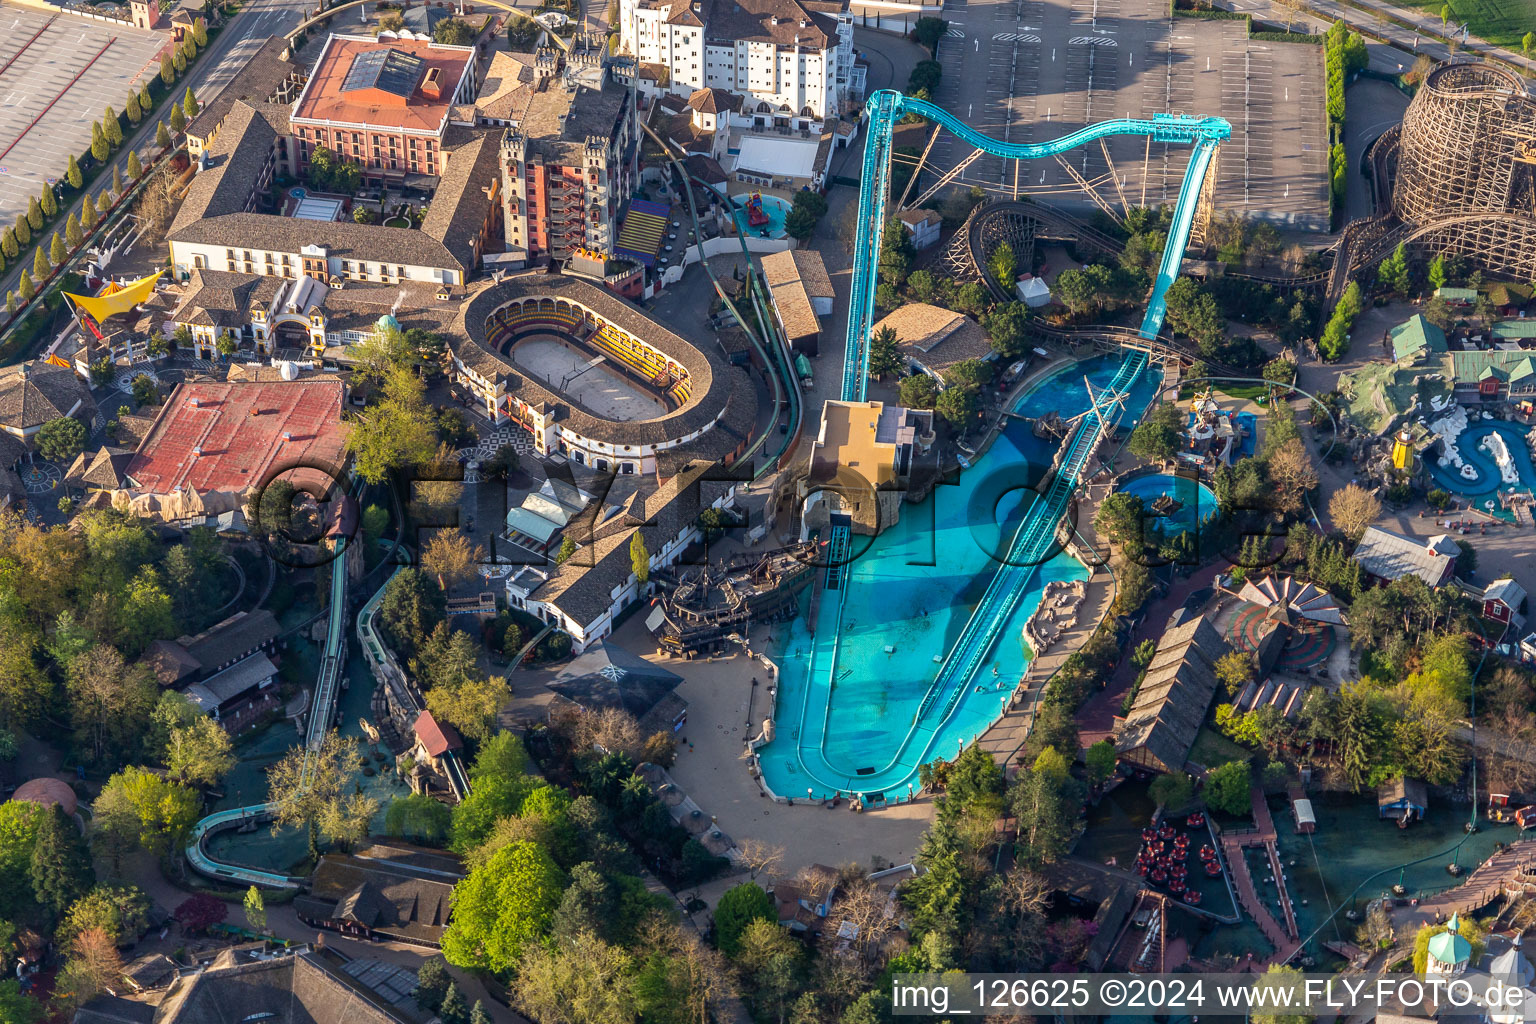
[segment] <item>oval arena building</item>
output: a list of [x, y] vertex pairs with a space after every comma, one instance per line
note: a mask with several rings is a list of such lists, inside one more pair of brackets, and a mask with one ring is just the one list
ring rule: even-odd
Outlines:
[[730, 463], [745, 450], [757, 417], [756, 387], [744, 371], [726, 361], [717, 341], [693, 341], [658, 323], [637, 306], [595, 284], [565, 275], [534, 272], [511, 276], [483, 288], [462, 304], [454, 328], [454, 380], [475, 396], [483, 412], [498, 424], [516, 423], [529, 430], [540, 455], [559, 454], [604, 473], [672, 475], [690, 460]]

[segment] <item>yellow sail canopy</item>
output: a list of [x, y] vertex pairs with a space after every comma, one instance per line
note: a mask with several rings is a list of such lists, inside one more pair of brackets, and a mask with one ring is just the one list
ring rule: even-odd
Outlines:
[[114, 315], [129, 312], [148, 298], [153, 293], [155, 285], [163, 271], [161, 271], [119, 288], [108, 287], [101, 296], [92, 297], [64, 293], [76, 308], [86, 313], [99, 323]]

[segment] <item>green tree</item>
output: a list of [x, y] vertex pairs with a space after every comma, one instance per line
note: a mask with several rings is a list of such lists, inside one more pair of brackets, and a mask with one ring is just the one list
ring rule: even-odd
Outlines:
[[1018, 260], [1014, 250], [1010, 243], [1004, 241], [997, 246], [988, 258], [988, 269], [994, 279], [1006, 290], [1010, 290], [1019, 271]]
[[176, 78], [176, 73], [173, 67], [171, 58], [169, 54], [162, 54], [159, 75], [164, 85], [169, 86], [173, 84]]
[[414, 568], [406, 568], [395, 573], [387, 584], [379, 609], [379, 624], [384, 636], [396, 653], [408, 662], [416, 657], [419, 647], [428, 639], [445, 616], [446, 600], [441, 589], [431, 575]]
[[1536, 50], [1536, 31], [1528, 31], [1521, 37], [1521, 45], [1523, 54], [1529, 59], [1532, 55], [1533, 50]]
[[111, 146], [99, 122], [94, 122], [92, 126], [92, 140], [90, 146], [91, 154], [98, 164], [104, 164], [111, 154]]
[[200, 105], [193, 92], [192, 88], [188, 85], [181, 105], [185, 116], [189, 120], [197, 116], [200, 109]]
[[445, 803], [425, 794], [411, 794], [393, 799], [386, 811], [385, 832], [392, 837], [406, 837], [431, 843], [442, 843], [448, 836], [452, 818], [452, 811]]
[[179, 47], [173, 51], [172, 58], [172, 64], [178, 77], [185, 72], [188, 66], [188, 61], [184, 47]]
[[1228, 695], [1235, 697], [1253, 677], [1254, 671], [1253, 656], [1247, 651], [1233, 649], [1216, 660], [1215, 669], [1218, 680], [1223, 684]]
[[1445, 255], [1441, 253], [1435, 256], [1428, 265], [1427, 278], [1431, 288], [1437, 290], [1444, 286], [1447, 280], [1446, 263]]
[[40, 244], [34, 251], [32, 271], [37, 280], [46, 280], [53, 268], [49, 261], [47, 247]]
[[33, 894], [38, 902], [55, 914], [60, 914], [89, 890], [95, 879], [89, 852], [75, 824], [56, 804], [41, 820], [31, 852], [30, 877]]
[[8, 227], [0, 235], [0, 251], [7, 261], [15, 259], [19, 253], [19, 245], [14, 228]]
[[454, 887], [454, 913], [442, 940], [443, 956], [452, 964], [468, 969], [503, 971], [513, 968], [526, 950], [547, 934], [564, 888], [564, 877], [545, 850], [532, 842], [510, 842]]
[[176, 781], [190, 785], [213, 786], [233, 768], [236, 762], [228, 732], [219, 724], [206, 716], [200, 714], [188, 722], [170, 729], [165, 750], [165, 759], [168, 771]]
[[452, 980], [447, 970], [446, 962], [439, 956], [433, 956], [423, 961], [418, 969], [416, 986], [413, 995], [419, 1007], [429, 1013], [436, 1013], [442, 1004]]
[[948, 24], [945, 19], [937, 17], [922, 17], [917, 20], [912, 31], [914, 40], [928, 49], [930, 53], [936, 55], [937, 47], [947, 31]]
[[1149, 787], [1149, 793], [1160, 807], [1172, 813], [1187, 806], [1193, 794], [1193, 783], [1188, 775], [1180, 771], [1158, 776]]
[[475, 31], [471, 26], [461, 19], [457, 18], [445, 18], [437, 23], [433, 29], [433, 38], [436, 43], [445, 45], [462, 46], [470, 45], [474, 41]]
[[54, 266], [62, 267], [68, 258], [68, 250], [61, 235], [56, 231], [53, 235], [50, 243], [49, 254], [50, 261]]
[[163, 149], [168, 149], [171, 145], [171, 134], [166, 125], [165, 121], [162, 120], [158, 122], [156, 132], [156, 145]]
[[109, 105], [105, 108], [102, 121], [103, 132], [106, 140], [113, 149], [122, 145], [124, 137], [119, 119], [113, 108]]
[[[1299, 969], [1271, 963], [1265, 974], [1256, 978], [1253, 984], [1255, 989], [1282, 992], [1289, 991], [1301, 995], [1302, 978]], [[1248, 1017], [1253, 1024], [1312, 1024], [1316, 1015], [1303, 1012], [1284, 1013], [1272, 1012], [1265, 1013], [1255, 1012]], [[1271, 1006], [1288, 1005], [1296, 1001], [1293, 997], [1277, 995], [1255, 996], [1255, 1005]]]
[[740, 952], [740, 940], [747, 927], [754, 921], [776, 922], [777, 914], [772, 900], [764, 890], [754, 882], [744, 882], [726, 891], [719, 900], [713, 915], [716, 946], [728, 956], [734, 957]]
[[382, 398], [357, 414], [347, 438], [347, 449], [354, 458], [356, 474], [369, 483], [381, 483], [393, 470], [409, 465], [430, 464], [438, 450], [433, 411], [424, 399], [424, 383], [409, 367], [393, 367], [387, 373], [382, 390]]
[[1116, 491], [1107, 495], [1096, 510], [1093, 522], [1095, 530], [1110, 543], [1131, 546], [1139, 550], [1144, 539], [1147, 514], [1144, 501], [1138, 496], [1125, 491]]
[[19, 279], [17, 291], [22, 303], [29, 303], [36, 294], [36, 289], [31, 272], [24, 268]]
[[441, 1004], [437, 1012], [438, 1016], [444, 1024], [469, 1024], [469, 1007], [459, 990], [455, 982], [450, 981]]
[[1182, 417], [1177, 405], [1173, 403], [1162, 403], [1149, 412], [1141, 423], [1135, 427], [1126, 447], [1133, 455], [1150, 462], [1164, 462], [1172, 458], [1181, 449], [1180, 428], [1182, 424]]
[[24, 246], [30, 243], [32, 235], [32, 230], [26, 214], [25, 213], [18, 216], [14, 229], [14, 233], [20, 246]]
[[1084, 756], [1089, 778], [1094, 785], [1102, 785], [1113, 775], [1116, 764], [1116, 750], [1112, 740], [1106, 739], [1087, 747]]
[[563, 536], [561, 544], [555, 556], [555, 561], [557, 565], [562, 565], [571, 558], [577, 549], [576, 543], [569, 534]]
[[1012, 359], [1024, 354], [1028, 346], [1029, 314], [1028, 307], [1022, 302], [1002, 302], [982, 316], [981, 324], [987, 333], [993, 349], [1005, 358]]
[[817, 219], [809, 210], [799, 207], [794, 207], [786, 215], [784, 224], [785, 230], [790, 236], [798, 240], [803, 241], [811, 237], [814, 233], [817, 223]]
[[632, 536], [629, 546], [632, 571], [641, 585], [645, 585], [648, 581], [650, 569], [649, 563], [650, 557], [641, 531], [637, 529]]
[[881, 279], [899, 287], [904, 283], [915, 258], [915, 253], [908, 235], [900, 221], [892, 216], [886, 223], [882, 237], [879, 270]]
[[747, 925], [740, 938], [736, 962], [743, 981], [743, 994], [749, 1007], [762, 1019], [784, 1020], [791, 1003], [803, 988], [804, 950], [775, 921], [755, 920]]
[[933, 409], [938, 396], [938, 385], [928, 373], [918, 373], [902, 379], [899, 390], [899, 400], [904, 407], [915, 409]]
[[98, 884], [71, 905], [58, 930], [60, 935], [72, 937], [92, 928], [100, 929], [118, 946], [132, 945], [149, 927], [150, 900], [138, 887], [130, 885], [104, 885]]
[[112, 169], [112, 196], [116, 199], [121, 199], [124, 192], [124, 184], [121, 165], [114, 165]]
[[78, 248], [83, 243], [83, 232], [76, 213], [72, 210], [66, 219], [65, 232], [65, 241], [70, 250]]
[[1378, 282], [1399, 294], [1407, 294], [1412, 286], [1412, 277], [1405, 243], [1400, 243], [1389, 257], [1378, 266]]
[[955, 429], [964, 430], [973, 423], [978, 409], [978, 401], [975, 392], [969, 389], [960, 387], [949, 387], [940, 392], [934, 404], [934, 411]]
[[1206, 803], [1211, 807], [1229, 814], [1243, 814], [1250, 806], [1251, 772], [1247, 761], [1238, 760], [1229, 762], [1214, 769], [1208, 775], [1204, 792]]
[[[1053, 771], [1040, 769], [1040, 757], [1036, 766], [1021, 772], [1013, 788], [1011, 802], [1018, 825], [1017, 855], [1022, 863], [1034, 867], [1054, 863], [1066, 854], [1070, 847], [1079, 808], [1071, 780], [1064, 781]], [[1041, 756], [1047, 751], [1055, 753], [1054, 747], [1046, 747]]]
[[192, 31], [192, 40], [200, 50], [208, 45], [208, 38], [205, 20], [200, 17], [194, 19]]
[[888, 374], [900, 374], [902, 367], [902, 361], [898, 347], [899, 338], [894, 329], [888, 326], [882, 326], [871, 333], [869, 349], [869, 375], [877, 381]]
[[67, 466], [83, 449], [86, 438], [85, 426], [73, 417], [63, 416], [45, 422], [39, 429], [36, 438], [38, 449], [43, 456], [51, 461]]
[[1066, 307], [1070, 313], [1076, 316], [1096, 310], [1099, 305], [1099, 291], [1094, 282], [1086, 272], [1075, 268], [1065, 268], [1057, 274], [1053, 295], [1055, 299]]
[[182, 106], [178, 104], [173, 104], [170, 109], [169, 122], [170, 131], [174, 135], [179, 135], [184, 131], [187, 120]]
[[45, 186], [40, 195], [40, 206], [42, 213], [45, 218], [50, 219], [56, 215], [58, 210], [57, 201], [54, 193], [52, 187]]
[[143, 168], [136, 151], [130, 151], [126, 161], [126, 168], [127, 176], [130, 181], [136, 181], [143, 175]]
[[81, 203], [80, 221], [83, 232], [88, 232], [94, 229], [97, 223], [98, 217], [95, 204], [90, 194], [86, 192]]
[[243, 901], [244, 916], [250, 929], [259, 934], [265, 932], [267, 925], [266, 909], [260, 889], [253, 885], [248, 890]]
[[25, 216], [31, 231], [35, 233], [41, 230], [43, 226], [45, 215], [38, 197], [34, 196], [29, 199], [29, 204]]

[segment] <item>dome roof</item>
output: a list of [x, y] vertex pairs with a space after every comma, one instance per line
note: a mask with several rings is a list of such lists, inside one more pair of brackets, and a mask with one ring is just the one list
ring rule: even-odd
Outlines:
[[1506, 985], [1523, 988], [1530, 986], [1536, 979], [1536, 971], [1523, 954], [1520, 944], [1517, 937], [1516, 943], [1493, 959], [1489, 966], [1489, 974]]
[[13, 792], [12, 799], [37, 804], [44, 807], [59, 806], [69, 815], [75, 815], [78, 805], [78, 800], [74, 792], [67, 783], [52, 777], [39, 777], [22, 784]]
[[1428, 953], [1431, 958], [1442, 964], [1461, 964], [1470, 961], [1471, 949], [1470, 942], [1456, 932], [1446, 931], [1435, 935], [1429, 940]]
[[378, 318], [376, 324], [376, 328], [380, 330], [400, 331], [400, 327], [396, 318], [391, 314], [386, 313]]

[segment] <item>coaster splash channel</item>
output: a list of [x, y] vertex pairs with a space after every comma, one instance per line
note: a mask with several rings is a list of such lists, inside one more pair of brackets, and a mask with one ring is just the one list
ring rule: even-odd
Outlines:
[[[1069, 439], [1059, 467], [1024, 514], [983, 593], [929, 685], [904, 735], [889, 735], [883, 763], [862, 757], [860, 767], [838, 766], [828, 755], [826, 739], [834, 721], [833, 696], [848, 586], [846, 570], [834, 564], [827, 573], [828, 587], [838, 589], [836, 628], [828, 649], [812, 648], [799, 701], [786, 691], [777, 707], [777, 741], [759, 750], [764, 780], [782, 796], [797, 796], [800, 785], [815, 799], [855, 793], [874, 799], [899, 799], [903, 788], [911, 790], [920, 764], [939, 756], [934, 746], [1026, 594], [1041, 565], [1054, 554], [1056, 529], [1098, 444], [1117, 419], [1120, 402], [1147, 369], [1147, 352], [1127, 347], [1114, 378], [1097, 399], [1098, 414], [1085, 416]], [[858, 403], [866, 400], [870, 335], [874, 320], [877, 264], [886, 217], [893, 125], [910, 112], [932, 121], [975, 148], [1008, 159], [1035, 159], [1054, 156], [1108, 136], [1129, 135], [1193, 147], [1139, 335], [1151, 342], [1158, 337], [1166, 314], [1166, 293], [1178, 272], [1195, 217], [1202, 187], [1219, 143], [1232, 135], [1226, 120], [1161, 113], [1150, 119], [1119, 119], [1096, 123], [1044, 144], [1013, 144], [987, 137], [935, 104], [884, 89], [870, 97], [868, 132], [863, 164], [841, 399]], [[846, 527], [835, 527], [827, 541], [833, 560], [851, 547]], [[859, 708], [844, 708], [839, 714], [858, 717]], [[1062, 409], [1063, 416], [1087, 411]], [[783, 786], [792, 776], [795, 790]]]

